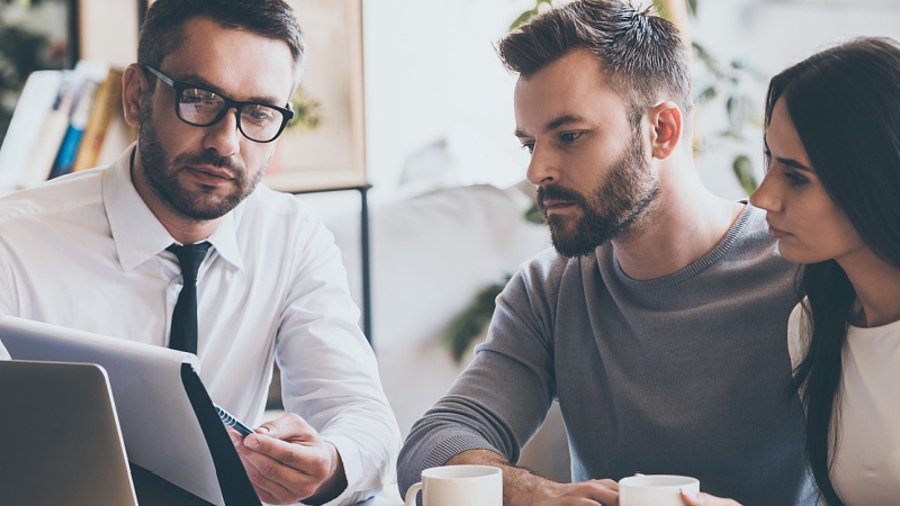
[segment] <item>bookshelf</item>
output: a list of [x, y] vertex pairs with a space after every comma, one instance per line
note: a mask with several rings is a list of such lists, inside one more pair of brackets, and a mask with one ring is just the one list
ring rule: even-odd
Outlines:
[[18, 101], [7, 134], [0, 149], [0, 186], [11, 190], [36, 185], [50, 178], [112, 162], [135, 137], [135, 131], [126, 124], [122, 115], [121, 86], [121, 69], [105, 62], [80, 60], [73, 70], [44, 70], [30, 73]]

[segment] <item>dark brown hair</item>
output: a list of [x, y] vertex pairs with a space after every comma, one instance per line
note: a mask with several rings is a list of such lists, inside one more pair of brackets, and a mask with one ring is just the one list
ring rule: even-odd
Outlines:
[[[770, 82], [766, 106], [766, 127], [770, 122], [775, 104], [782, 98], [810, 161], [827, 194], [846, 215], [865, 244], [878, 256], [894, 266], [900, 266], [900, 207], [895, 192], [900, 185], [900, 43], [887, 37], [863, 37], [819, 52], [778, 74]], [[810, 464], [822, 495], [830, 506], [842, 506], [830, 480], [830, 450], [835, 444], [830, 428], [839, 411], [838, 395], [842, 372], [842, 356], [846, 341], [847, 327], [856, 299], [853, 285], [838, 263], [833, 259], [805, 266], [799, 277], [799, 289], [807, 298], [803, 308], [811, 331], [808, 351], [794, 373], [807, 414], [806, 435]]]
[[642, 114], [661, 98], [672, 99], [687, 117], [693, 109], [691, 94], [692, 82], [685, 47], [677, 29], [668, 21], [647, 11], [639, 11], [619, 0], [577, 0], [536, 16], [504, 37], [498, 44], [498, 52], [506, 68], [527, 78], [570, 51], [581, 48], [589, 50], [595, 54], [609, 75], [611, 86], [629, 102], [633, 114]]
[[244, 30], [268, 38], [284, 41], [289, 48], [294, 61], [295, 79], [299, 79], [305, 56], [305, 44], [301, 29], [290, 6], [281, 0], [158, 0], [149, 9], [142, 24], [138, 47], [138, 63], [158, 67], [164, 58], [178, 47], [184, 40], [182, 29], [185, 22], [191, 18], [200, 17], [212, 20], [226, 28]]

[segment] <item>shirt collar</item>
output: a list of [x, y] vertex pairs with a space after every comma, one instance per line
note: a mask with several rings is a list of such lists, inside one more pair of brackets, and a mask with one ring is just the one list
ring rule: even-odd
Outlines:
[[[131, 158], [135, 155], [136, 143], [134, 143], [103, 173], [102, 186], [102, 196], [107, 217], [121, 267], [128, 272], [145, 261], [159, 254], [175, 241], [149, 208], [135, 189], [131, 179]], [[207, 239], [222, 258], [239, 270], [243, 270], [241, 251], [237, 237], [236, 209], [225, 215], [212, 235]], [[244, 203], [238, 205], [239, 209]]]

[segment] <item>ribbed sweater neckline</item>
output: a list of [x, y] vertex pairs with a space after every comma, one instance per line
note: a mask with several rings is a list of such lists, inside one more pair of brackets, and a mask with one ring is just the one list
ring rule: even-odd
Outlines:
[[666, 276], [647, 280], [637, 280], [630, 277], [622, 270], [617, 257], [613, 251], [613, 263], [616, 277], [622, 285], [635, 290], [652, 290], [664, 288], [677, 284], [702, 272], [719, 261], [727, 253], [744, 231], [754, 225], [752, 206], [747, 203], [725, 236], [711, 251], [682, 269]]

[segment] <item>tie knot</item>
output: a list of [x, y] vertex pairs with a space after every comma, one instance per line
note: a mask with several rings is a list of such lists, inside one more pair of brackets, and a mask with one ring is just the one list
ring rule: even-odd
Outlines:
[[182, 271], [182, 275], [185, 280], [195, 280], [201, 263], [210, 245], [211, 244], [205, 241], [201, 243], [180, 246], [176, 244], [171, 245], [166, 249], [172, 252], [177, 256]]

